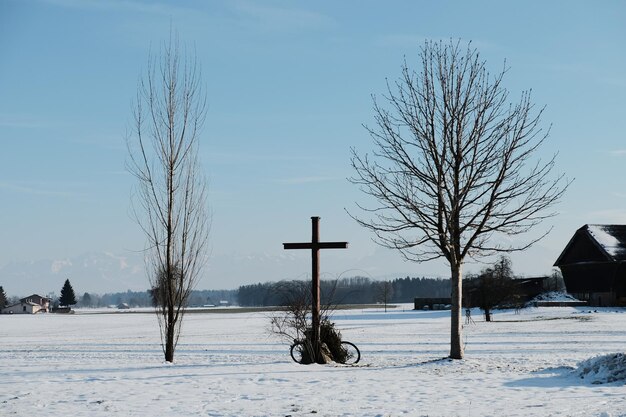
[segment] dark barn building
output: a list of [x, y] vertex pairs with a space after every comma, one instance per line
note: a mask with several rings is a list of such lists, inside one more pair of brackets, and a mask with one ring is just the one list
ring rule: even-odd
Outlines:
[[586, 225], [578, 229], [557, 260], [554, 265], [560, 268], [568, 292], [579, 299], [588, 301], [590, 305], [601, 306], [626, 306], [626, 225]]
[[[512, 278], [509, 285], [503, 288], [499, 288], [499, 291], [505, 291], [509, 294], [505, 297], [495, 296], [499, 299], [497, 303], [502, 306], [523, 305], [542, 293], [553, 290], [549, 285], [550, 277], [529, 277], [525, 278]], [[481, 299], [484, 295], [481, 292], [481, 283], [480, 278], [464, 280], [463, 287], [463, 307], [481, 307]]]

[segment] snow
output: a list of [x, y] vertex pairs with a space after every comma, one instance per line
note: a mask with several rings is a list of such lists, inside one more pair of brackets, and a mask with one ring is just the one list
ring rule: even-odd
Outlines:
[[565, 302], [570, 302], [574, 301], [575, 302], [580, 301], [574, 297], [566, 292], [556, 291], [552, 291], [540, 294], [531, 300], [528, 304], [531, 305], [535, 302], [540, 301]]
[[626, 385], [626, 355], [623, 353], [618, 353], [614, 354], [606, 355], [589, 359], [580, 363], [578, 373], [581, 378], [588, 379], [594, 384], [599, 384], [617, 382], [623, 381]]
[[358, 366], [298, 365], [290, 360], [287, 343], [267, 334], [270, 312], [236, 313], [232, 310], [208, 314], [187, 314], [174, 365], [163, 362], [156, 318], [151, 313], [82, 314], [79, 309], [75, 315], [0, 315], [0, 416], [25, 416], [35, 414], [85, 416], [440, 416], [626, 416], [626, 381], [609, 377], [623, 371], [624, 362], [615, 353], [623, 353], [626, 345], [626, 310], [605, 308], [595, 311], [577, 307], [539, 308], [495, 312], [493, 323], [483, 322], [479, 310], [472, 311], [475, 323], [465, 326], [466, 359], [458, 361], [445, 359], [449, 349], [449, 311], [411, 311], [408, 305], [385, 313], [380, 310], [337, 311], [335, 320], [345, 339], [358, 344], [363, 356]]
[[60, 272], [63, 268], [70, 266], [72, 266], [72, 262], [70, 260], [66, 259], [67, 260], [58, 260], [52, 261], [50, 268], [51, 272], [55, 273], [55, 274]]
[[609, 255], [614, 256], [618, 255], [622, 248], [618, 239], [606, 231], [602, 225], [588, 225], [588, 231], [601, 246], [606, 250]]

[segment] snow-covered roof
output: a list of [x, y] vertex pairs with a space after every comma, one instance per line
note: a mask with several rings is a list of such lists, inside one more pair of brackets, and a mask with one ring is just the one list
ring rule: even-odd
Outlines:
[[626, 260], [626, 225], [604, 225], [590, 224], [585, 226], [587, 232], [606, 253], [615, 260]]
[[[553, 266], [561, 266], [570, 262], [578, 263], [592, 261], [600, 261], [597, 256], [601, 256], [603, 262], [626, 262], [626, 225], [610, 225], [588, 224], [578, 229], [558, 258]], [[588, 242], [597, 248], [598, 253], [595, 255], [585, 248], [584, 242]], [[580, 248], [579, 250], [573, 249], [576, 247]]]

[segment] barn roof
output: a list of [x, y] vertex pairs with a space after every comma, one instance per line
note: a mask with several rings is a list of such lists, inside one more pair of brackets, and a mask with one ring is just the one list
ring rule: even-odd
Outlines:
[[555, 267], [561, 264], [563, 259], [576, 240], [582, 237], [587, 239], [591, 242], [603, 253], [607, 260], [615, 262], [626, 261], [626, 225], [610, 225], [588, 224], [577, 230], [575, 234], [572, 238], [555, 263]]

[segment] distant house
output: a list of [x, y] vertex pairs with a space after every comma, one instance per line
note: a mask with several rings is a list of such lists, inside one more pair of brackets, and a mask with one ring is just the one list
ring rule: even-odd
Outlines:
[[581, 300], [588, 301], [590, 305], [601, 306], [626, 306], [626, 225], [592, 225], [588, 224], [578, 229], [556, 261], [554, 265], [560, 268], [568, 292]]
[[30, 296], [20, 299], [18, 303], [5, 307], [2, 311], [3, 314], [30, 314], [50, 312], [50, 305], [51, 299], [37, 295], [38, 294], [34, 294]]
[[414, 310], [425, 310], [423, 309], [437, 310], [448, 309], [451, 304], [451, 298], [443, 298], [421, 297], [415, 297], [414, 300]]

